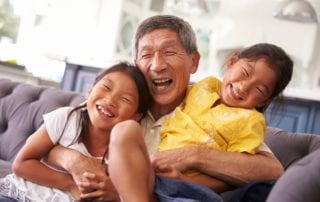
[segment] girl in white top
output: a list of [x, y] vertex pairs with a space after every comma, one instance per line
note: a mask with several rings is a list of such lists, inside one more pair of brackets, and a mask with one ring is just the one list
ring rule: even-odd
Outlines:
[[[151, 102], [151, 96], [143, 76], [135, 66], [122, 62], [111, 67], [103, 71], [96, 79], [92, 87], [87, 96], [86, 102], [76, 107], [63, 107], [44, 115], [44, 124], [35, 132], [29, 137], [26, 143], [17, 155], [13, 165], [13, 173], [0, 180], [0, 194], [19, 201], [59, 201], [63, 202], [79, 200], [83, 194], [91, 192], [90, 201], [95, 199], [104, 200], [105, 194], [104, 192], [86, 189], [86, 182], [90, 183], [94, 182], [96, 176], [84, 175], [84, 179], [74, 179], [68, 174], [56, 168], [50, 167], [44, 158], [53, 147], [58, 144], [71, 148], [78, 151], [87, 156], [95, 157], [104, 163], [107, 155], [108, 157], [109, 143], [112, 142], [113, 130], [122, 125], [132, 125], [132, 132], [141, 133], [138, 122], [145, 114]], [[98, 178], [99, 186], [104, 186]], [[142, 180], [141, 183], [149, 183]], [[149, 182], [153, 182], [152, 178]]]

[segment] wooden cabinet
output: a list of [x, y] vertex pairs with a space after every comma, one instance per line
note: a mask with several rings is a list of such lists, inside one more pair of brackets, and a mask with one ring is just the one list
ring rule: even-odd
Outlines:
[[273, 103], [269, 108], [266, 113], [267, 121], [269, 126], [281, 128], [288, 131], [295, 132], [309, 133], [320, 134], [320, 125], [319, 127], [320, 119], [320, 102], [308, 100], [288, 98], [287, 97], [281, 105]]
[[315, 102], [317, 103], [314, 103], [313, 111], [311, 113], [311, 119], [309, 125], [310, 131], [311, 133], [320, 134], [320, 102]]

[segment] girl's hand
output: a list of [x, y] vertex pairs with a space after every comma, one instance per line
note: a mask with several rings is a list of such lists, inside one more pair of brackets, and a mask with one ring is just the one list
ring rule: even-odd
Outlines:
[[75, 185], [71, 187], [69, 191], [75, 201], [80, 201], [81, 198], [80, 197], [81, 193], [79, 189], [76, 185]]
[[81, 192], [81, 196], [80, 194], [81, 199], [94, 199], [94, 201], [120, 201], [120, 199], [117, 192], [112, 183], [109, 177], [105, 174], [106, 175], [101, 175], [99, 176], [95, 174], [86, 172], [86, 173], [82, 174], [85, 179], [85, 181], [78, 183], [79, 188]]

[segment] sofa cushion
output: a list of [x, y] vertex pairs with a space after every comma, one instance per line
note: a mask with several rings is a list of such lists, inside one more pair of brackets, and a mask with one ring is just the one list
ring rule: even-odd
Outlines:
[[62, 106], [72, 105], [76, 105], [84, 101], [84, 96], [74, 92], [63, 91], [58, 89], [36, 86], [11, 81], [7, 79], [0, 79], [0, 158], [0, 177], [11, 171], [11, 163], [19, 150], [25, 142], [28, 136], [34, 132], [38, 128], [39, 128], [43, 121], [42, 115], [55, 109]]

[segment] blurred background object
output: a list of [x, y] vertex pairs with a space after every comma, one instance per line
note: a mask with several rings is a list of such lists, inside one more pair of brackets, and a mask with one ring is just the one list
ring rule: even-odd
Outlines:
[[318, 21], [317, 13], [313, 7], [308, 1], [304, 0], [289, 0], [285, 2], [284, 2], [274, 14], [275, 17], [280, 19], [292, 21], [302, 22], [313, 23], [317, 23]]

